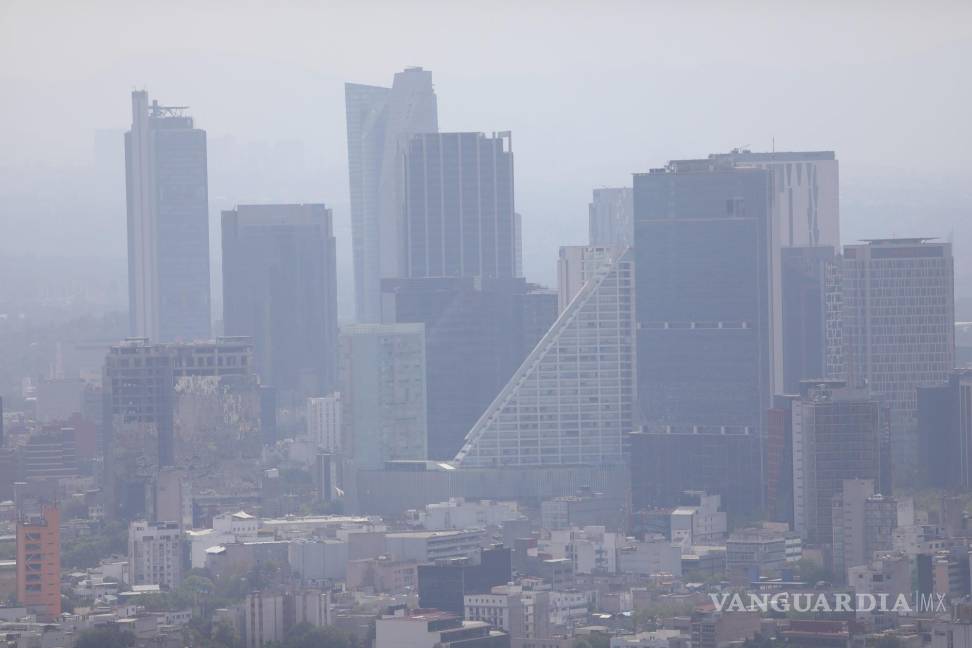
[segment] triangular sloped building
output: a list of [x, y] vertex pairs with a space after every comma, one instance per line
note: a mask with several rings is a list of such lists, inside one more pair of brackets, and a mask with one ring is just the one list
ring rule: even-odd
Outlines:
[[632, 431], [635, 393], [635, 346], [634, 267], [632, 251], [627, 250], [607, 250], [604, 259], [471, 430], [455, 461], [463, 467], [563, 465], [609, 465], [622, 463], [626, 436]]

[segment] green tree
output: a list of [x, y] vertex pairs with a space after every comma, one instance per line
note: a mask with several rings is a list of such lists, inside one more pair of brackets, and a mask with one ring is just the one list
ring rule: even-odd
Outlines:
[[75, 648], [129, 648], [135, 645], [136, 641], [135, 635], [127, 631], [122, 631], [114, 626], [105, 626], [86, 630], [81, 632], [75, 645]]
[[211, 639], [214, 648], [220, 648], [224, 646], [227, 648], [232, 648], [239, 643], [239, 638], [234, 628], [226, 622], [220, 622], [213, 625], [211, 633]]
[[100, 560], [114, 554], [123, 554], [127, 552], [128, 530], [124, 524], [119, 521], [95, 526], [90, 534], [62, 544], [61, 564], [64, 569], [81, 569], [98, 566]]

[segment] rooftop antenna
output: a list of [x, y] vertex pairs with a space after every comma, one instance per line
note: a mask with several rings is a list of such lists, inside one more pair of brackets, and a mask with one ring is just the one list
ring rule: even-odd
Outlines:
[[773, 153], [775, 153], [775, 136], [772, 136], [772, 144], [771, 148]]

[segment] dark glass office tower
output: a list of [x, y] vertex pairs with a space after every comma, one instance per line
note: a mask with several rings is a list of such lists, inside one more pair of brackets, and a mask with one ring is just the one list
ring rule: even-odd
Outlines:
[[132, 128], [125, 136], [130, 320], [131, 335], [158, 341], [205, 339], [210, 335], [209, 229], [206, 132], [194, 127], [192, 117], [185, 114], [186, 107], [160, 106], [156, 100], [149, 105], [148, 92], [132, 92]]
[[667, 167], [634, 176], [638, 392], [643, 434], [632, 440], [632, 472], [644, 471], [643, 488], [656, 505], [672, 504], [683, 490], [700, 490], [722, 495], [729, 511], [756, 510], [762, 503], [762, 434], [772, 392], [771, 265], [771, 177], [768, 171], [715, 160], [672, 161]]
[[337, 378], [336, 256], [331, 211], [321, 204], [243, 205], [222, 214], [224, 310], [224, 327], [227, 335], [253, 337], [257, 369], [263, 383], [275, 386], [279, 400], [291, 405], [308, 396], [320, 396], [335, 389]]
[[957, 369], [949, 375], [948, 382], [933, 386], [917, 388], [918, 485], [926, 488], [956, 491], [965, 491], [972, 488], [972, 406], [972, 370]]
[[783, 391], [787, 394], [799, 393], [800, 380], [830, 378], [827, 362], [828, 341], [827, 336], [828, 320], [833, 312], [828, 301], [833, 297], [829, 289], [836, 273], [840, 272], [840, 263], [832, 247], [783, 247], [781, 251], [782, 271], [782, 283]]
[[464, 277], [509, 278], [516, 276], [516, 243], [513, 192], [513, 157], [509, 132], [490, 135], [479, 133], [437, 133], [413, 135], [404, 149], [404, 231], [402, 239], [405, 277]]

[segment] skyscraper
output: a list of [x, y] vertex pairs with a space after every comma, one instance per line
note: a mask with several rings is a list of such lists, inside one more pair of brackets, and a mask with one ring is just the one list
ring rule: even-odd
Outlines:
[[455, 461], [464, 466], [528, 466], [580, 464], [597, 465], [622, 464], [626, 435], [632, 430], [635, 394], [634, 339], [634, 270], [630, 251], [619, 251], [604, 261], [510, 379], [470, 431]]
[[513, 160], [510, 134], [506, 132], [490, 136], [480, 133], [437, 133], [412, 135], [404, 148], [404, 235], [402, 243], [405, 277], [465, 277], [510, 278], [516, 275], [516, 230], [513, 195]]
[[918, 455], [917, 426], [917, 387], [939, 385], [948, 380], [955, 363], [954, 327], [954, 276], [951, 244], [921, 239], [890, 239], [845, 246], [843, 257], [843, 330], [848, 382], [852, 385], [866, 385], [872, 393], [882, 396], [890, 407], [892, 446], [896, 479], [913, 479]]
[[782, 285], [783, 393], [789, 394], [798, 393], [800, 380], [836, 377], [829, 373], [827, 352], [833, 346], [828, 340], [829, 328], [831, 324], [835, 306], [834, 277], [840, 270], [840, 260], [836, 257], [834, 248], [827, 246], [812, 247], [788, 247], [782, 249]]
[[794, 528], [806, 540], [817, 543], [830, 543], [833, 539], [833, 497], [842, 492], [844, 479], [873, 480], [875, 488], [887, 493], [889, 485], [888, 444], [886, 409], [878, 398], [862, 390], [851, 388], [843, 381], [804, 381], [801, 385], [800, 398], [791, 402], [794, 520]]
[[356, 317], [359, 322], [378, 322], [380, 318], [380, 278], [402, 276], [400, 215], [401, 195], [400, 150], [408, 136], [415, 133], [433, 133], [438, 131], [436, 97], [432, 86], [431, 73], [420, 68], [410, 68], [396, 74], [391, 88], [347, 83], [345, 87], [352, 228], [352, 242], [355, 275]]
[[147, 91], [133, 91], [132, 96], [132, 127], [125, 135], [129, 286], [129, 311], [131, 335], [158, 341], [205, 339], [210, 335], [209, 229], [206, 132], [194, 127], [192, 118], [185, 113], [186, 107], [160, 106], [156, 100], [149, 104]]
[[928, 488], [961, 491], [972, 489], [972, 400], [972, 370], [958, 369], [950, 373], [947, 384], [917, 388], [918, 485]]
[[602, 188], [593, 190], [593, 198], [589, 206], [589, 245], [594, 246], [614, 246], [625, 247], [634, 245], [633, 190], [629, 187], [623, 188]]
[[241, 205], [222, 214], [224, 310], [224, 327], [227, 335], [252, 337], [256, 366], [263, 383], [275, 386], [279, 398], [288, 404], [303, 403], [306, 397], [324, 395], [334, 390], [337, 380], [337, 301], [336, 256], [331, 211], [321, 204], [293, 204], [289, 205]]
[[424, 325], [418, 323], [403, 324], [358, 324], [342, 328], [340, 340], [341, 394], [343, 406], [342, 423], [344, 432], [341, 444], [343, 452], [351, 457], [358, 468], [382, 468], [385, 462], [393, 460], [425, 459], [427, 455], [426, 362]]
[[[786, 296], [783, 275], [787, 270], [782, 251], [790, 247], [812, 248], [826, 246], [839, 250], [839, 166], [834, 151], [805, 151], [763, 152], [735, 149], [727, 153], [710, 154], [709, 161], [767, 170], [771, 177], [771, 274], [773, 341], [773, 388], [775, 393], [781, 393], [784, 389], [787, 348], [791, 353], [802, 341], [792, 339], [794, 333], [807, 333], [783, 325]], [[820, 378], [820, 375], [804, 375], [799, 378]], [[791, 361], [790, 370], [795, 369]]]
[[[644, 434], [638, 438], [639, 454], [632, 456], [632, 471], [646, 471], [657, 506], [674, 502], [683, 490], [700, 490], [721, 495], [730, 510], [753, 510], [761, 506], [764, 419], [773, 391], [773, 344], [771, 180], [769, 171], [712, 160], [673, 161], [665, 168], [634, 176], [635, 246], [637, 261], [638, 367], [638, 401]], [[647, 466], [634, 462], [638, 456]]]
[[757, 152], [737, 149], [727, 153], [709, 155], [710, 160], [727, 161], [737, 165], [766, 169], [773, 175], [773, 205], [777, 245], [783, 247], [806, 247], [829, 246], [837, 250], [840, 244], [839, 215], [839, 164], [834, 151], [809, 151]]

